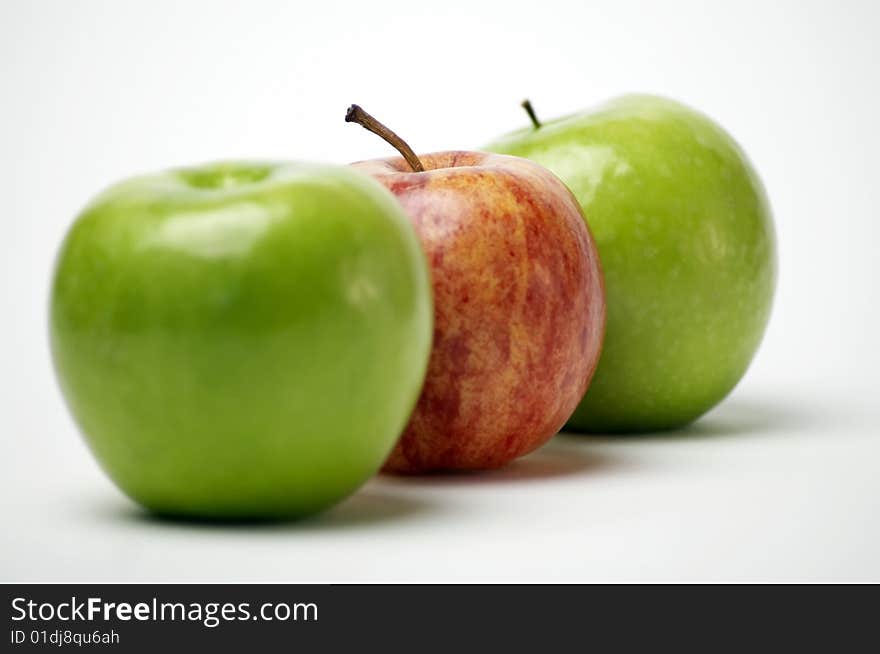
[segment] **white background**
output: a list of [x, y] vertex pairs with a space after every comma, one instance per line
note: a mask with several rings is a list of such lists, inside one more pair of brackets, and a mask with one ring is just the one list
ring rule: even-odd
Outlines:
[[[253, 580], [286, 581], [880, 580], [880, 413], [878, 406], [878, 244], [880, 4], [872, 2], [534, 2], [244, 2], [4, 2], [0, 6], [0, 291], [0, 580]], [[221, 158], [252, 157], [346, 161], [390, 154], [385, 144], [341, 119], [348, 104], [356, 101], [408, 138], [417, 151], [475, 147], [526, 122], [517, 103], [527, 95], [545, 119], [582, 108], [627, 91], [661, 92], [700, 108], [725, 125], [747, 150], [764, 179], [775, 210], [780, 252], [780, 277], [773, 319], [753, 367], [729, 399], [693, 427], [671, 435], [622, 439], [559, 437], [542, 450], [496, 474], [407, 480], [377, 479], [334, 510], [307, 522], [259, 527], [200, 526], [151, 520], [120, 495], [93, 463], [62, 404], [51, 370], [46, 337], [48, 282], [54, 254], [74, 214], [106, 184], [138, 172]]]

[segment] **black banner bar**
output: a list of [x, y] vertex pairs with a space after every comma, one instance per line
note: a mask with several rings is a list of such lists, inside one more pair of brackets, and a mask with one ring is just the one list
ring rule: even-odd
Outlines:
[[831, 651], [855, 651], [877, 641], [878, 586], [636, 585], [197, 585], [12, 584], [3, 586], [7, 627], [1, 651], [112, 650], [126, 652], [187, 651], [275, 651], [336, 651], [348, 647], [387, 651], [523, 651], [546, 652], [575, 650], [616, 651], [692, 646], [707, 652], [734, 646], [750, 651], [776, 646], [786, 651], [799, 642]]

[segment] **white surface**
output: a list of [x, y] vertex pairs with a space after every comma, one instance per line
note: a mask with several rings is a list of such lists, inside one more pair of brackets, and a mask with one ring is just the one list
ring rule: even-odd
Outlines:
[[[0, 178], [3, 194], [0, 289], [0, 580], [273, 580], [282, 581], [549, 580], [880, 580], [880, 415], [878, 408], [877, 207], [880, 97], [876, 72], [880, 6], [873, 2], [591, 3], [363, 3], [363, 9], [325, 1], [299, 10], [291, 3], [137, 3], [4, 2], [0, 7]], [[772, 324], [754, 365], [730, 399], [689, 430], [661, 437], [593, 440], [563, 437], [506, 470], [487, 475], [411, 480], [377, 479], [333, 511], [306, 523], [259, 527], [196, 526], [147, 520], [106, 481], [77, 436], [54, 383], [45, 339], [47, 290], [52, 258], [73, 215], [99, 188], [136, 172], [210, 159], [247, 156], [345, 161], [389, 154], [385, 146], [342, 119], [347, 104], [356, 101], [407, 136], [417, 150], [471, 148], [524, 123], [517, 102], [528, 94], [542, 116], [551, 117], [630, 90], [665, 93], [703, 109], [732, 131], [761, 171], [776, 211], [781, 274]]]

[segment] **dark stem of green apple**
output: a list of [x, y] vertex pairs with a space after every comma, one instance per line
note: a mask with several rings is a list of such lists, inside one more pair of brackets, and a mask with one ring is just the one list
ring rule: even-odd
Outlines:
[[540, 129], [542, 125], [538, 119], [532, 106], [529, 100], [527, 99], [522, 101], [521, 105], [528, 115], [533, 125], [535, 130]]
[[424, 168], [418, 157], [406, 142], [395, 133], [364, 110], [359, 105], [353, 104], [348, 109], [345, 116], [345, 121], [357, 123], [369, 131], [379, 136], [396, 149], [404, 158], [414, 172], [423, 172]]

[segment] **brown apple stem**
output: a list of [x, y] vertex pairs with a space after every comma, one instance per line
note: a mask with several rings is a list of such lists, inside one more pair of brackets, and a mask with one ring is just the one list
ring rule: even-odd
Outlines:
[[364, 110], [359, 105], [353, 104], [348, 109], [345, 116], [345, 121], [357, 123], [369, 131], [379, 136], [396, 149], [404, 158], [414, 172], [423, 172], [424, 168], [418, 157], [406, 142], [395, 133]]
[[530, 101], [526, 98], [521, 104], [522, 108], [526, 111], [533, 125], [535, 130], [540, 129], [542, 125], [538, 119]]

